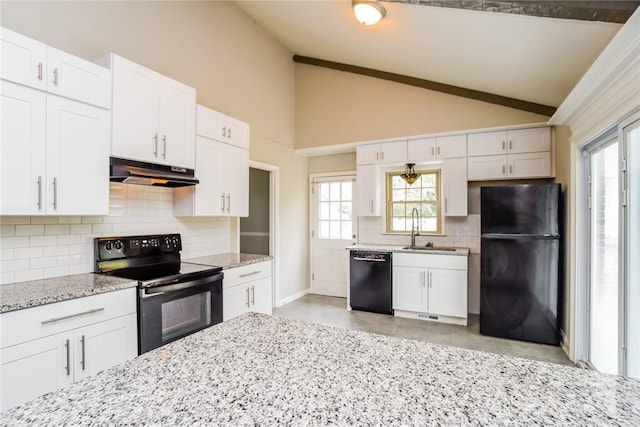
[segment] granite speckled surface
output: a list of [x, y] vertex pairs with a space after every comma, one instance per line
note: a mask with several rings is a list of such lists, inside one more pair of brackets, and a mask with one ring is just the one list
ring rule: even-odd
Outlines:
[[575, 368], [482, 352], [329, 327], [254, 313], [248, 313], [175, 342], [0, 415], [0, 425], [305, 425], [436, 425], [481, 426], [489, 425], [640, 426], [640, 381]]
[[225, 269], [229, 269], [271, 260], [273, 258], [268, 255], [248, 254], [240, 253], [223, 253], [214, 255], [185, 259], [182, 261], [186, 262], [211, 266], [219, 266]]
[[402, 246], [398, 245], [370, 244], [359, 244], [349, 246], [345, 249], [350, 250], [356, 250], [373, 251], [384, 252], [407, 253], [414, 253], [427, 254], [442, 255], [465, 256], [469, 256], [470, 249], [468, 248], [457, 247], [455, 251], [449, 250], [439, 250], [437, 246], [435, 248], [431, 249], [426, 248], [422, 250], [420, 249], [404, 249], [407, 245]]
[[82, 297], [134, 287], [138, 285], [136, 281], [115, 277], [89, 273], [8, 284], [0, 286], [0, 313], [8, 312]]

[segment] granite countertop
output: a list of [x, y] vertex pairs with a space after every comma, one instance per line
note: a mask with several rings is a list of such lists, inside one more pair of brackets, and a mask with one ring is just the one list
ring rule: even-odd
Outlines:
[[254, 313], [248, 313], [144, 354], [134, 359], [1, 414], [0, 425], [332, 425], [491, 425], [640, 426], [640, 381], [566, 366], [313, 324]]
[[355, 250], [374, 251], [383, 252], [406, 253], [431, 254], [438, 255], [469, 256], [470, 248], [456, 247], [454, 251], [439, 249], [438, 245], [431, 249], [425, 248], [421, 250], [417, 249], [404, 249], [407, 245], [402, 246], [398, 245], [372, 244], [358, 244], [349, 246], [345, 249], [350, 250]]
[[229, 269], [271, 260], [273, 258], [268, 255], [248, 254], [240, 253], [223, 253], [214, 255], [185, 259], [182, 261], [186, 262], [211, 266], [219, 266], [225, 269]]
[[8, 312], [87, 296], [129, 288], [137, 286], [137, 282], [133, 280], [91, 273], [87, 273], [32, 281], [7, 284], [0, 286], [0, 313]]

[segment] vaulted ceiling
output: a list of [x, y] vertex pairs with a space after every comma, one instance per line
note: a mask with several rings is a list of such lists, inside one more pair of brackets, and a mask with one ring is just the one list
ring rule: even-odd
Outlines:
[[376, 25], [364, 26], [354, 18], [350, 0], [326, 1], [297, 0], [293, 1], [238, 1], [239, 6], [295, 54], [294, 61], [374, 76], [535, 112], [551, 115], [628, 18], [639, 5], [640, 1], [556, 1], [422, 0], [399, 0], [382, 2], [387, 12], [386, 17]]

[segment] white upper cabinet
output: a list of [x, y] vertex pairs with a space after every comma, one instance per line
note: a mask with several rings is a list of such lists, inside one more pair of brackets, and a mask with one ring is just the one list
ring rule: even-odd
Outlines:
[[380, 216], [381, 212], [380, 201], [381, 197], [380, 170], [376, 165], [358, 165], [356, 174], [357, 204], [357, 216]]
[[250, 128], [249, 124], [223, 114], [214, 110], [198, 105], [197, 108], [197, 134], [204, 137], [236, 146], [245, 149], [249, 149], [250, 132]]
[[213, 216], [246, 217], [249, 213], [249, 125], [236, 119], [233, 119], [215, 111], [199, 105], [197, 109], [197, 131], [195, 172], [201, 183], [192, 187], [183, 187], [174, 189], [174, 214], [178, 216]]
[[108, 160], [110, 133], [110, 70], [73, 56], [2, 28], [2, 79], [0, 83], [2, 134], [0, 155], [2, 192], [0, 203], [0, 215], [108, 215], [109, 182]]
[[551, 132], [549, 127], [539, 127], [541, 128], [522, 129], [506, 131], [470, 134], [468, 146], [469, 155], [468, 162], [468, 177], [469, 181], [480, 180], [510, 179], [550, 177], [552, 173], [551, 142]]
[[468, 135], [468, 156], [479, 156], [505, 154], [512, 153], [541, 152], [550, 151], [551, 147], [551, 136], [549, 127], [536, 128], [471, 134]]
[[442, 167], [443, 211], [445, 216], [468, 216], [468, 191], [467, 168], [467, 158], [462, 158], [444, 159]]
[[408, 161], [414, 163], [419, 163], [425, 161], [431, 161], [452, 158], [466, 157], [467, 153], [467, 137], [465, 133], [461, 135], [456, 135], [440, 137], [422, 138], [408, 141]]
[[407, 162], [407, 141], [393, 141], [375, 144], [369, 144], [356, 147], [356, 156], [358, 165], [375, 164], [403, 164]]
[[126, 59], [112, 54], [111, 63], [113, 74], [113, 119], [112, 156], [148, 162], [195, 169], [195, 123], [196, 93], [194, 89]]
[[44, 200], [46, 164], [46, 93], [23, 86], [0, 80], [1, 112], [1, 145], [0, 158], [1, 200], [0, 215], [28, 215], [44, 213]]
[[73, 215], [80, 213], [88, 215], [104, 215], [109, 213], [109, 167], [108, 163], [110, 132], [109, 111], [56, 96], [50, 96], [47, 100], [47, 130], [46, 157], [47, 161], [46, 198], [46, 214]]
[[51, 47], [47, 47], [47, 92], [108, 109], [111, 105], [111, 85], [103, 82], [108, 82], [111, 78], [110, 70]]
[[0, 28], [0, 38], [1, 40], [0, 51], [2, 55], [0, 78], [34, 88], [38, 89], [45, 90], [47, 86], [46, 77], [46, 54], [47, 46], [43, 43], [34, 40], [12, 31], [4, 28]]
[[10, 81], [61, 96], [104, 108], [110, 109], [111, 103], [111, 84], [103, 84], [110, 79], [110, 70], [9, 30], [0, 27], [2, 61], [1, 78]]

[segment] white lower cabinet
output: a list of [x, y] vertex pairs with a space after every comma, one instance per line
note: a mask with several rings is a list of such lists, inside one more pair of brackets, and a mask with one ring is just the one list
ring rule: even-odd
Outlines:
[[395, 316], [444, 322], [463, 325], [467, 325], [467, 317], [468, 295], [467, 284], [468, 260], [466, 256], [417, 254], [396, 253], [393, 258], [393, 307]]
[[271, 261], [259, 262], [261, 263], [252, 264], [241, 267], [224, 270], [223, 291], [223, 322], [250, 311], [268, 314], [272, 314], [272, 290]]
[[43, 394], [54, 391], [127, 360], [137, 356], [137, 318], [135, 304], [135, 288], [118, 291], [1, 314], [3, 336], [0, 344], [1, 410], [3, 411], [31, 400]]

